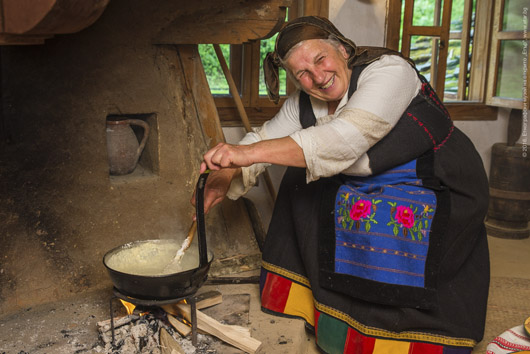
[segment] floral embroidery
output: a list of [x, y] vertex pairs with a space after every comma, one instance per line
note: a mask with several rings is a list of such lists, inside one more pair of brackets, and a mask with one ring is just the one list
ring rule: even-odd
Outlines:
[[395, 214], [395, 219], [406, 228], [410, 228], [414, 226], [414, 214], [411, 208], [403, 206], [397, 206], [397, 210]]
[[354, 197], [350, 199], [350, 193], [344, 193], [340, 195], [338, 215], [338, 223], [345, 229], [352, 230], [355, 225], [356, 231], [360, 229], [363, 222], [366, 233], [370, 231], [372, 224], [379, 224], [374, 218], [377, 210], [377, 204], [383, 200], [370, 199], [372, 200], [361, 199], [361, 197]]
[[398, 207], [396, 202], [387, 202], [391, 206], [390, 215], [391, 221], [387, 223], [387, 226], [393, 226], [393, 233], [396, 237], [401, 229], [403, 236], [406, 237], [410, 234], [411, 239], [420, 241], [426, 236], [429, 225], [429, 221], [432, 217], [431, 213], [435, 210], [428, 205], [423, 205], [423, 209], [421, 213], [418, 213], [418, 206], [414, 207], [411, 203], [409, 207], [400, 205]]
[[359, 200], [355, 202], [350, 211], [350, 218], [353, 220], [359, 220], [366, 217], [366, 216], [370, 215], [372, 203], [370, 201], [359, 199]]

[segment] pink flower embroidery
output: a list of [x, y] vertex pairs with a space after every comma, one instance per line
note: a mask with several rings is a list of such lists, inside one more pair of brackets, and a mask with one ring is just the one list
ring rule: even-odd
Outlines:
[[369, 215], [371, 211], [371, 202], [366, 200], [360, 200], [356, 201], [355, 203], [352, 207], [350, 211], [350, 218], [353, 220], [358, 220], [365, 217]]
[[414, 219], [414, 214], [411, 208], [403, 206], [397, 206], [397, 210], [395, 215], [395, 219], [405, 227], [408, 228], [412, 228], [414, 225], [415, 217]]

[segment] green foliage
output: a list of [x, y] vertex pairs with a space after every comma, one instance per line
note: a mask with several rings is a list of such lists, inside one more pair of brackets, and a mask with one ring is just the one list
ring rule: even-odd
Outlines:
[[[416, 26], [431, 26], [435, 25], [435, 7], [436, 1], [432, 0], [414, 0], [413, 23]], [[451, 31], [460, 31], [462, 28], [462, 24], [464, 9], [464, 4], [465, 0], [452, 0], [451, 23]], [[440, 9], [443, 8], [445, 0], [441, 0]], [[441, 14], [438, 20], [441, 23]]]
[[[229, 88], [215, 51], [212, 44], [199, 44], [199, 52], [201, 59], [212, 94], [217, 95], [225, 95], [229, 94]], [[219, 45], [228, 65], [230, 62], [230, 45]]]
[[[224, 75], [213, 47], [211, 44], [199, 44], [199, 52], [201, 59], [212, 94], [217, 95], [226, 95], [230, 94], [229, 87]], [[274, 51], [276, 35], [266, 40], [262, 40], [260, 44], [260, 56], [259, 95], [267, 95], [263, 74], [262, 63], [268, 53]], [[286, 94], [286, 74], [284, 70], [280, 68], [280, 94]], [[220, 45], [222, 51], [226, 61], [229, 65], [230, 59], [230, 45]]]

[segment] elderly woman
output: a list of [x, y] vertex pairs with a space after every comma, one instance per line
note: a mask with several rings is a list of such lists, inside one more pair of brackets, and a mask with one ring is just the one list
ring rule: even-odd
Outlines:
[[268, 55], [265, 65], [270, 98], [278, 100], [278, 66], [284, 67], [299, 89], [286, 100], [278, 114], [254, 132], [248, 133], [238, 145], [220, 144], [205, 154], [201, 170], [213, 170], [206, 187], [205, 208], [209, 209], [226, 197], [237, 198], [254, 186], [258, 175], [270, 164], [289, 166], [281, 183], [263, 252], [261, 287], [262, 309], [268, 313], [305, 319], [307, 328], [315, 331], [317, 345], [326, 353], [469, 353], [483, 335], [489, 280], [488, 246], [483, 221], [487, 208], [488, 188], [482, 162], [469, 139], [453, 125], [447, 111], [429, 84], [415, 69], [413, 64], [395, 52], [382, 48], [358, 47], [324, 18], [304, 17], [289, 22], [277, 37], [275, 52]]

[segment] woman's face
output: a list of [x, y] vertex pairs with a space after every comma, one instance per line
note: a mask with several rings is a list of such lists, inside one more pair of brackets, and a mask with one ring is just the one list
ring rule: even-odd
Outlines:
[[294, 49], [286, 61], [288, 67], [291, 71], [294, 77], [299, 83], [302, 89], [308, 94], [316, 98], [329, 102], [334, 101], [339, 101], [347, 93], [351, 75], [351, 71], [347, 65], [348, 54], [342, 44], [338, 50], [331, 44], [319, 39], [313, 39], [302, 42], [301, 45]]

